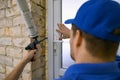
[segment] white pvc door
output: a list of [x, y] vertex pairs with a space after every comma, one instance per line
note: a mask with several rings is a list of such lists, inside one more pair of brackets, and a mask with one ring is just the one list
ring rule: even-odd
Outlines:
[[[88, 0], [48, 0], [48, 43], [49, 41], [48, 48], [48, 80], [53, 80], [54, 78], [58, 78], [63, 75], [65, 71], [70, 65], [74, 64], [74, 62], [71, 58], [70, 56], [70, 52], [69, 39], [60, 41], [57, 39], [59, 39], [59, 35], [56, 31], [57, 27], [57, 23], [64, 23], [64, 21], [70, 18], [74, 18], [76, 13], [76, 12], [81, 5], [86, 1]], [[65, 25], [70, 28], [71, 25]], [[119, 53], [120, 55], [120, 50], [118, 51]], [[118, 1], [120, 2], [120, 0], [115, 0]]]
[[[74, 18], [77, 11], [80, 6], [86, 1], [88, 0], [54, 0], [54, 65], [55, 73], [55, 77], [57, 77], [57, 78], [63, 75], [65, 71], [70, 65], [74, 64], [74, 62], [71, 58], [70, 56], [70, 52], [69, 39], [65, 39], [61, 41], [57, 40], [59, 39], [59, 35], [56, 31], [56, 30], [58, 27], [57, 28], [57, 23], [64, 23], [64, 21], [70, 18]], [[70, 30], [71, 26], [72, 25], [66, 25]]]

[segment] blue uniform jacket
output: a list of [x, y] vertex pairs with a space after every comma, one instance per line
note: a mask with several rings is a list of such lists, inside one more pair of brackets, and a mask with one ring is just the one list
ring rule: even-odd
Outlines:
[[57, 80], [120, 80], [120, 64], [119, 60], [120, 62], [120, 58], [118, 55], [115, 62], [104, 63], [92, 64], [87, 63], [83, 64], [85, 63], [81, 64], [75, 64], [70, 66], [65, 73], [60, 79], [54, 79]]

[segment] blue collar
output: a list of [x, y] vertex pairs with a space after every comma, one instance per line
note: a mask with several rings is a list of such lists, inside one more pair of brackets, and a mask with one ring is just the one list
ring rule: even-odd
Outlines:
[[75, 64], [69, 67], [66, 72], [65, 74], [66, 76], [73, 73], [78, 73], [85, 74], [83, 73], [88, 74], [92, 74], [90, 73], [95, 74], [99, 73], [97, 74], [103, 73], [101, 74], [109, 73], [120, 72], [120, 70], [118, 66], [118, 63], [116, 62], [110, 62], [108, 63], [98, 63], [94, 64], [88, 63], [79, 64]]

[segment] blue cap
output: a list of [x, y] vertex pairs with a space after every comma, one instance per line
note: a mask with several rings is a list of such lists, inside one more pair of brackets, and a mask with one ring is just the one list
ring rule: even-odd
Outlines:
[[90, 0], [86, 2], [79, 8], [79, 9], [77, 13], [75, 18], [74, 19], [70, 19], [65, 21], [66, 24], [73, 24], [79, 29], [85, 32], [94, 36], [102, 39], [106, 39], [111, 41], [120, 42], [120, 35], [114, 35], [113, 32], [115, 30], [118, 28], [120, 28], [120, 4], [114, 1], [110, 0]]

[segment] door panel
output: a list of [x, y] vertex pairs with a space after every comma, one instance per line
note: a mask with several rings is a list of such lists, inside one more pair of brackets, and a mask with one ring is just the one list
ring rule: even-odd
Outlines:
[[[88, 0], [48, 0], [48, 5], [51, 5], [49, 6], [48, 7], [48, 43], [49, 41], [48, 48], [49, 48], [48, 51], [48, 74], [49, 80], [52, 80], [54, 78], [58, 78], [62, 76], [66, 70], [70, 65], [74, 64], [74, 61], [71, 59], [70, 54], [70, 50], [69, 39], [65, 39], [61, 41], [59, 40], [57, 39], [59, 39], [59, 35], [56, 31], [57, 27], [58, 29], [57, 23], [64, 23], [65, 20], [70, 19], [75, 17], [76, 12], [81, 5], [86, 1]], [[70, 30], [71, 26], [72, 25], [66, 25]], [[119, 56], [120, 54], [120, 48], [119, 50]], [[120, 0], [115, 0], [118, 1], [120, 2]]]

